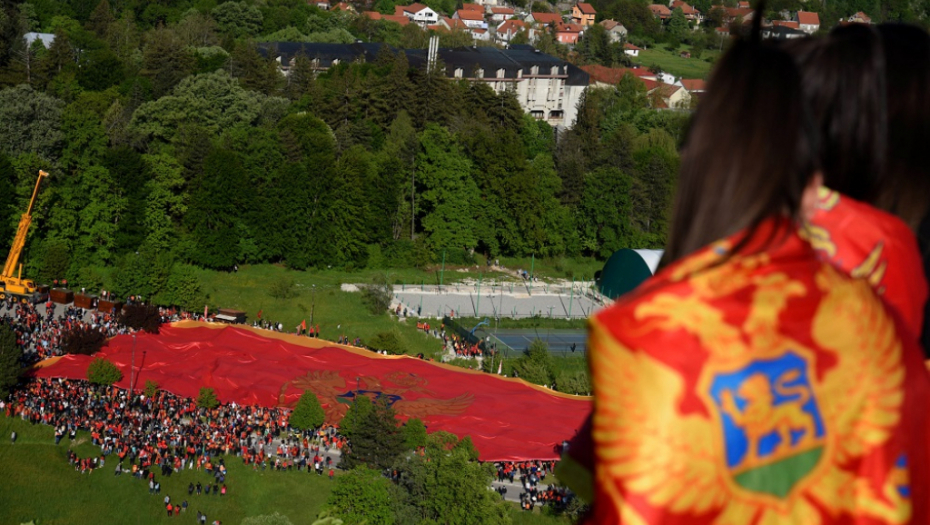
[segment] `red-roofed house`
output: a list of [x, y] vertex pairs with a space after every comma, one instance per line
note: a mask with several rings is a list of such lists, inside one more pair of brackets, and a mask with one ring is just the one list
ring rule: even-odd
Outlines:
[[785, 27], [793, 29], [799, 29], [799, 23], [795, 21], [774, 20], [771, 24], [775, 27]]
[[706, 89], [706, 84], [705, 80], [701, 79], [682, 79], [681, 83], [686, 90], [687, 90], [693, 95], [697, 93], [704, 93]]
[[491, 7], [490, 13], [491, 11], [490, 20], [496, 22], [502, 22], [511, 18], [515, 15], [514, 9], [505, 7]]
[[500, 42], [508, 43], [515, 36], [522, 31], [526, 29], [526, 24], [521, 20], [506, 20], [497, 27], [495, 31], [495, 39]]
[[751, 9], [751, 5], [749, 1], [739, 1], [737, 4], [737, 8], [746, 9]]
[[870, 24], [872, 23], [872, 19], [867, 15], [864, 12], [860, 11], [849, 17], [847, 21], [851, 23], [855, 23]]
[[412, 21], [407, 16], [403, 15], [382, 15], [380, 19], [384, 20], [397, 23], [403, 26], [407, 25]]
[[340, 2], [331, 8], [332, 11], [341, 11], [353, 13], [357, 12], [355, 8], [351, 5], [345, 2]]
[[462, 8], [464, 10], [471, 11], [475, 11], [480, 13], [484, 13], [486, 9], [482, 6], [474, 3], [463, 3]]
[[446, 29], [451, 30], [459, 29], [464, 30], [468, 30], [468, 28], [464, 21], [457, 19], [446, 17], [442, 17], [440, 21], [440, 25], [444, 26]]
[[624, 54], [629, 55], [634, 57], [638, 57], [639, 53], [642, 49], [630, 43], [624, 43]]
[[439, 22], [439, 14], [427, 6], [418, 3], [414, 3], [407, 6], [395, 6], [395, 16], [404, 15], [410, 20], [422, 26], [433, 25]]
[[652, 104], [656, 108], [667, 109], [686, 109], [691, 107], [691, 95], [683, 86], [652, 81], [643, 79], [647, 87], [647, 93]]
[[584, 29], [580, 24], [568, 23], [570, 24], [561, 23], [556, 24], [555, 33], [555, 37], [560, 43], [573, 45], [577, 42]]
[[461, 20], [468, 28], [487, 28], [487, 25], [484, 19], [483, 11], [479, 11], [460, 9], [453, 15], [453, 19]]
[[544, 25], [555, 24], [563, 22], [562, 16], [557, 13], [533, 12], [524, 20], [528, 23], [544, 26]]
[[671, 11], [666, 5], [658, 4], [653, 4], [648, 7], [655, 17], [661, 20], [667, 20], [671, 15]]
[[680, 8], [685, 16], [687, 20], [695, 22], [698, 25], [702, 19], [702, 15], [700, 11], [683, 1], [679, 0], [675, 0], [671, 5], [671, 10], [678, 8]]
[[596, 11], [590, 3], [578, 3], [573, 7], [572, 16], [574, 23], [586, 27], [593, 25], [595, 24]]
[[799, 23], [799, 29], [806, 33], [811, 34], [819, 30], [820, 24], [819, 16], [817, 13], [813, 12], [798, 11], [797, 16], [797, 20]]
[[622, 41], [627, 37], [628, 31], [621, 23], [613, 20], [604, 20], [599, 23], [607, 32], [611, 42], [614, 43]]

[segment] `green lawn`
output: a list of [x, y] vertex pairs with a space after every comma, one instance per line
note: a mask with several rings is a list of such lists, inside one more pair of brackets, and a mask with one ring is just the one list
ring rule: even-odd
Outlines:
[[[163, 496], [170, 495], [173, 503], [188, 499], [189, 507], [181, 523], [193, 523], [197, 510], [205, 512], [211, 522], [215, 519], [234, 525], [246, 517], [279, 512], [296, 524], [312, 524], [332, 490], [328, 478], [301, 472], [253, 472], [233, 456], [227, 458], [227, 496], [187, 496], [186, 489], [189, 482], [207, 482], [210, 478], [203, 472], [185, 470], [168, 478], [161, 478], [162, 491], [160, 496], [149, 495], [146, 483], [127, 474], [117, 477], [113, 473], [116, 464], [108, 460], [105, 467], [90, 474], [81, 474], [70, 467], [67, 460], [68, 440], [63, 440], [60, 446], [54, 446], [52, 427], [39, 425], [34, 426], [17, 419], [0, 416], [0, 467], [4, 480], [0, 487], [0, 524], [18, 524], [34, 520], [37, 525], [98, 523], [131, 524], [171, 523], [179, 518], [168, 518], [163, 507]], [[84, 458], [99, 452], [99, 448], [90, 445], [87, 433], [79, 433], [74, 450]], [[19, 435], [16, 445], [11, 445], [9, 436], [14, 429]]]
[[[415, 323], [399, 323], [386, 313], [371, 315], [358, 292], [342, 292], [339, 286], [343, 283], [370, 282], [375, 272], [357, 272], [349, 274], [336, 271], [296, 272], [272, 265], [243, 265], [237, 273], [201, 271], [201, 282], [210, 299], [211, 307], [233, 308], [247, 312], [250, 322], [257, 318], [258, 311], [262, 310], [262, 318], [283, 323], [287, 331], [294, 331], [303, 320], [320, 326], [322, 339], [336, 340], [341, 335], [368, 341], [380, 332], [397, 330], [409, 354], [423, 353], [431, 356], [441, 351], [441, 342], [416, 330]], [[285, 299], [274, 299], [269, 292], [270, 285], [279, 279], [291, 279], [295, 284], [295, 296]], [[397, 275], [389, 272], [389, 278]]]
[[689, 46], [683, 46], [677, 51], [673, 52], [666, 49], [665, 44], [656, 44], [649, 48], [640, 51], [639, 56], [632, 60], [645, 67], [657, 66], [663, 71], [682, 78], [701, 78], [706, 79], [709, 75], [713, 65], [704, 59], [717, 55], [717, 50], [705, 50], [700, 59], [694, 58], [681, 58], [679, 52], [686, 50], [690, 50]]

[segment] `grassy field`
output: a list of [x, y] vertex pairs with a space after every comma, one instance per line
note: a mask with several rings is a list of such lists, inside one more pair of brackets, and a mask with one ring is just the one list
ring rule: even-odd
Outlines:
[[678, 54], [682, 51], [690, 50], [690, 46], [683, 46], [677, 51], [673, 52], [666, 49], [665, 44], [659, 44], [643, 50], [639, 54], [633, 61], [645, 67], [657, 66], [663, 71], [682, 78], [707, 78], [713, 65], [704, 59], [717, 55], [717, 50], [705, 50], [700, 59], [694, 58], [683, 58]]
[[[242, 265], [236, 273], [217, 272], [204, 270], [200, 272], [200, 279], [204, 289], [209, 295], [210, 308], [231, 308], [247, 312], [249, 321], [255, 320], [260, 310], [264, 319], [283, 323], [286, 330], [293, 331], [303, 321], [319, 325], [322, 338], [333, 340], [344, 334], [351, 339], [359, 337], [365, 342], [381, 332], [396, 331], [408, 353], [435, 356], [442, 349], [439, 341], [416, 330], [415, 323], [399, 323], [386, 313], [371, 315], [359, 292], [342, 292], [341, 285], [345, 283], [369, 283], [377, 274], [384, 274], [389, 282], [397, 284], [436, 284], [440, 280], [439, 269], [365, 270], [350, 272], [339, 270], [325, 270], [293, 271], [274, 265]], [[592, 259], [573, 260], [561, 258], [557, 259], [537, 259], [533, 265], [535, 273], [544, 279], [584, 276], [589, 279], [604, 264]], [[505, 278], [509, 276], [498, 272], [480, 272], [473, 267], [456, 267], [446, 266], [442, 280], [446, 283], [482, 276], [486, 278]], [[286, 298], [275, 298], [270, 291], [274, 285], [282, 282], [293, 283], [292, 294]], [[523, 268], [529, 270], [531, 263], [530, 259], [504, 259], [500, 262], [510, 269]], [[584, 322], [578, 321], [574, 324], [565, 323], [565, 327], [582, 327]], [[487, 269], [481, 262], [479, 270]]]
[[[237, 524], [246, 517], [278, 512], [289, 517], [295, 525], [312, 523], [322, 508], [331, 491], [331, 483], [327, 478], [300, 472], [253, 472], [234, 457], [227, 458], [227, 496], [187, 496], [186, 489], [190, 482], [205, 483], [211, 478], [203, 472], [186, 470], [167, 478], [161, 478], [162, 495], [150, 495], [146, 483], [127, 474], [117, 477], [112, 473], [116, 463], [108, 461], [105, 467], [90, 474], [79, 474], [67, 462], [68, 439], [55, 447], [52, 427], [38, 425], [34, 426], [17, 419], [0, 415], [0, 470], [5, 480], [0, 486], [0, 524], [17, 524], [32, 521], [39, 525], [93, 523], [140, 524], [170, 523], [173, 518], [166, 517], [163, 501], [165, 495], [170, 495], [173, 504], [188, 499], [189, 507], [181, 522], [192, 524], [198, 510], [206, 513], [210, 522], [217, 518], [225, 524]], [[79, 433], [74, 450], [83, 458], [99, 453], [99, 448], [92, 446], [86, 433]], [[9, 437], [13, 429], [20, 435], [15, 445], [11, 445]]]
[[[227, 496], [187, 496], [186, 489], [189, 482], [205, 483], [211, 478], [202, 472], [186, 470], [167, 478], [161, 476], [162, 491], [160, 495], [150, 495], [146, 483], [127, 474], [117, 477], [112, 474], [116, 464], [110, 461], [92, 474], [81, 474], [69, 466], [66, 456], [69, 446], [84, 458], [99, 453], [99, 448], [91, 445], [87, 432], [80, 432], [74, 443], [64, 439], [59, 447], [54, 445], [52, 427], [33, 425], [0, 414], [0, 469], [5, 480], [0, 485], [0, 524], [15, 524], [33, 522], [37, 525], [96, 523], [142, 525], [179, 522], [192, 524], [198, 510], [207, 513], [209, 523], [218, 518], [224, 524], [237, 525], [246, 517], [279, 513], [286, 516], [296, 525], [312, 523], [323, 508], [331, 490], [331, 482], [325, 477], [295, 472], [254, 472], [235, 457], [227, 457]], [[514, 525], [570, 525], [568, 518], [548, 516], [537, 509], [530, 513], [520, 511], [515, 503], [510, 514]], [[173, 504], [187, 499], [190, 504], [184, 516], [168, 518], [163, 505], [164, 495], [169, 495]], [[14, 429], [18, 435], [16, 445], [10, 443], [9, 436]]]
[[[237, 273], [205, 271], [201, 272], [201, 282], [210, 299], [211, 307], [233, 308], [247, 312], [250, 323], [261, 309], [263, 319], [284, 323], [286, 331], [294, 331], [303, 320], [320, 326], [321, 338], [334, 340], [344, 334], [351, 339], [359, 336], [365, 343], [381, 332], [397, 331], [408, 354], [422, 353], [431, 357], [442, 351], [439, 340], [416, 330], [414, 323], [399, 323], [387, 313], [372, 315], [363, 301], [360, 293], [341, 291], [340, 285], [345, 282], [370, 282], [375, 272], [360, 272], [349, 274], [342, 272], [295, 272], [271, 265], [241, 266]], [[293, 281], [293, 296], [283, 299], [275, 299], [269, 291], [273, 283], [283, 280]]]

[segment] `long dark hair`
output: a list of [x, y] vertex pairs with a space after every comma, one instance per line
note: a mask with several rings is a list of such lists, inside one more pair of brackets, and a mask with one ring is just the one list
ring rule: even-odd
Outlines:
[[930, 212], [930, 164], [927, 160], [927, 152], [930, 141], [930, 36], [921, 28], [903, 24], [882, 24], [878, 29], [884, 44], [887, 79], [887, 106], [889, 126], [888, 151], [884, 172], [885, 177], [872, 201], [875, 205], [899, 216], [916, 231], [920, 223]]
[[797, 218], [804, 189], [816, 170], [816, 133], [804, 100], [800, 75], [790, 56], [784, 51], [759, 41], [757, 22], [750, 40], [738, 39], [719, 61], [696, 112], [682, 151], [680, 174], [668, 241], [662, 264], [666, 265], [714, 241], [745, 229], [746, 233], [731, 251], [731, 255], [743, 250], [757, 229], [767, 218], [779, 216]]
[[803, 87], [820, 134], [819, 162], [823, 171], [825, 186], [861, 201], [868, 201], [874, 197], [884, 176], [888, 124], [886, 110], [885, 60], [881, 40], [877, 31], [869, 26], [858, 24], [836, 27], [828, 36], [813, 42], [787, 45], [803, 74]]

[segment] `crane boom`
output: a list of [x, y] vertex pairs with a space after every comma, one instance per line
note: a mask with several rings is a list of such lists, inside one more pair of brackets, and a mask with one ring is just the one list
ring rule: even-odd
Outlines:
[[32, 219], [31, 213], [34, 206], [42, 179], [48, 176], [47, 172], [40, 170], [36, 185], [27, 210], [22, 216], [18, 228], [17, 233], [8, 256], [3, 270], [2, 277], [11, 278], [19, 261], [22, 250], [25, 244], [26, 238]]

